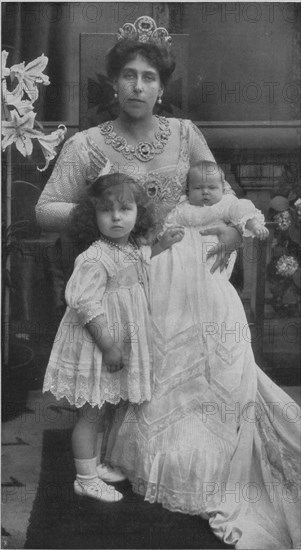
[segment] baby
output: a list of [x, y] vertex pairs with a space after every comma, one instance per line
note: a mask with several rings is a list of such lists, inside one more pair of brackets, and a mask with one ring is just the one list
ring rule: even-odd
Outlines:
[[[213, 259], [207, 261], [207, 253], [211, 245], [215, 245], [218, 239], [213, 235], [201, 237], [202, 231], [210, 226], [216, 226], [222, 221], [238, 228], [244, 237], [256, 237], [263, 241], [270, 234], [264, 224], [264, 216], [254, 205], [250, 200], [238, 199], [232, 192], [229, 184], [225, 181], [223, 171], [216, 163], [209, 161], [202, 161], [191, 167], [188, 176], [188, 182], [187, 195], [183, 195], [178, 204], [168, 215], [165, 221], [163, 229], [174, 228], [177, 233], [177, 244], [172, 246], [171, 251], [175, 245], [179, 253], [184, 257], [190, 252], [193, 257], [193, 249], [195, 258], [199, 258], [199, 249], [203, 248], [202, 261], [207, 264], [209, 269]], [[230, 255], [227, 265], [226, 274], [230, 279], [236, 257], [236, 251]], [[198, 264], [199, 260], [193, 263]], [[187, 258], [187, 262], [192, 260]]]
[[222, 202], [220, 212], [222, 220], [239, 226], [245, 236], [255, 236], [261, 240], [266, 239], [269, 233], [267, 229], [264, 225], [264, 220], [261, 212], [256, 209], [251, 201], [244, 199], [238, 199], [230, 192], [225, 191], [225, 181], [223, 172], [217, 164], [209, 161], [201, 161], [190, 169], [188, 176], [188, 200], [191, 205], [203, 207], [209, 207]]

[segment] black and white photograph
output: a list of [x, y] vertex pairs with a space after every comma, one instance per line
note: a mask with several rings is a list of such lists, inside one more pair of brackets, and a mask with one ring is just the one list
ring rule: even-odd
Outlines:
[[2, 40], [1, 105], [2, 185], [1, 401], [2, 405], [1, 470], [2, 503], [1, 544], [2, 549], [90, 550], [125, 549], [272, 550], [301, 549], [301, 381], [300, 366], [301, 78], [301, 6], [300, 2], [11, 2], [1, 3]]

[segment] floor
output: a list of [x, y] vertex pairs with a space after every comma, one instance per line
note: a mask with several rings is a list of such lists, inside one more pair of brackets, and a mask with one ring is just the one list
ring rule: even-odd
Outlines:
[[[30, 380], [16, 372], [7, 382], [2, 384], [4, 408], [2, 412], [3, 425], [2, 434], [2, 548], [13, 549], [24, 549], [34, 503], [35, 507], [41, 471], [43, 441], [46, 434], [53, 430], [71, 430], [75, 420], [75, 411], [68, 406], [57, 406], [57, 402], [50, 394], [42, 395], [41, 390], [43, 375], [35, 369]], [[300, 372], [298, 360], [299, 341], [296, 337], [296, 327], [290, 322], [289, 328], [286, 320], [277, 323], [276, 329], [271, 331], [270, 323], [265, 332], [264, 358], [265, 370], [296, 401], [301, 404]], [[45, 349], [45, 339], [42, 347], [37, 344], [35, 352], [37, 360], [45, 363], [50, 344]], [[19, 379], [20, 383], [18, 387], [13, 384], [14, 379]], [[60, 548], [70, 548], [66, 542], [66, 546], [60, 546]], [[49, 549], [53, 547], [49, 541]], [[109, 548], [114, 548], [114, 542]]]
[[[57, 407], [57, 402], [49, 395], [42, 395], [40, 390], [33, 390], [28, 393], [27, 401], [24, 407], [18, 411], [15, 404], [13, 412], [14, 418], [4, 423], [2, 433], [2, 548], [13, 549], [20, 549], [24, 547], [30, 517], [38, 488], [41, 466], [43, 435], [49, 429], [63, 430], [71, 428], [75, 419], [74, 411], [68, 407]], [[291, 387], [284, 388], [295, 400], [301, 403], [301, 396], [300, 387]]]

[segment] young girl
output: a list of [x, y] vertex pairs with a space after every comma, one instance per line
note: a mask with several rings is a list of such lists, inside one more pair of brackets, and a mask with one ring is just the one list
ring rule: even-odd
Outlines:
[[[43, 391], [50, 390], [57, 399], [65, 398], [79, 409], [79, 418], [73, 431], [72, 444], [77, 475], [74, 484], [76, 494], [90, 496], [107, 502], [120, 500], [123, 496], [97, 476], [104, 477], [97, 470], [96, 445], [99, 411], [106, 402], [117, 404], [121, 399], [140, 404], [151, 397], [151, 355], [148, 295], [148, 268], [151, 252], [150, 246], [138, 246], [142, 238], [147, 238], [154, 226], [154, 217], [149, 202], [142, 188], [130, 177], [116, 173], [99, 177], [89, 188], [86, 195], [75, 209], [72, 219], [73, 231], [78, 243], [85, 249], [76, 259], [73, 273], [67, 285], [65, 294], [68, 307], [59, 327], [45, 376]], [[168, 243], [163, 239], [160, 245], [164, 248], [175, 242], [170, 238]]]

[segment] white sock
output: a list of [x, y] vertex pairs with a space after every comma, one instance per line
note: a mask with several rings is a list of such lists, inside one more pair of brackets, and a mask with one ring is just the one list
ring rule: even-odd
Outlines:
[[97, 467], [97, 457], [95, 457], [91, 459], [74, 459], [77, 476], [82, 477], [87, 479], [89, 477], [90, 479], [94, 477], [98, 477], [97, 472], [96, 465]]

